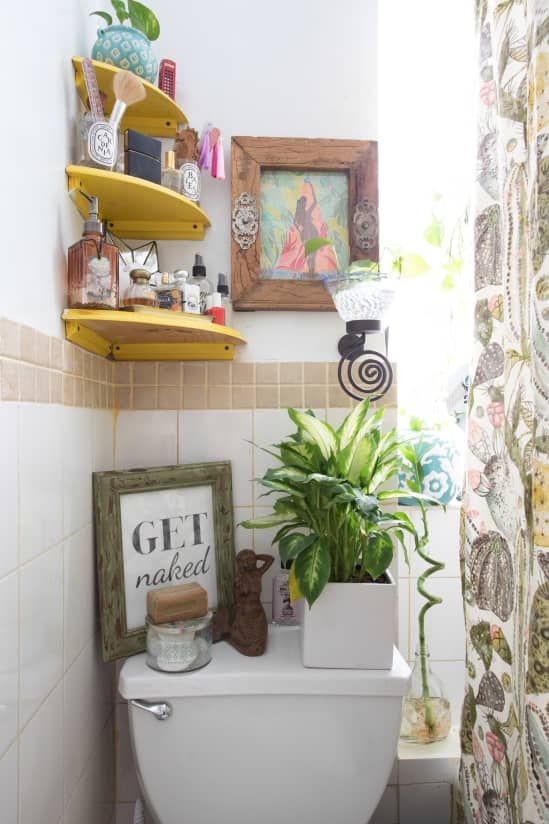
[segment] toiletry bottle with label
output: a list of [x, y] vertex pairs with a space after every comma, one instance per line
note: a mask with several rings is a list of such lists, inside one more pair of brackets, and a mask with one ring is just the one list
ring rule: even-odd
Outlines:
[[180, 288], [176, 284], [168, 272], [162, 272], [160, 283], [156, 288], [157, 299], [159, 308], [177, 312], [182, 312], [182, 297]]
[[163, 186], [168, 188], [178, 193], [181, 193], [181, 173], [175, 166], [175, 151], [167, 151], [165, 154], [165, 164], [162, 173], [161, 181]]
[[200, 301], [201, 303], [200, 286], [196, 283], [192, 283], [186, 270], [181, 269], [174, 272], [174, 278], [182, 290], [183, 296], [183, 311], [194, 314], [200, 314]]
[[211, 283], [206, 279], [206, 269], [201, 255], [195, 253], [195, 262], [192, 269], [192, 275], [188, 283], [199, 287], [200, 293], [200, 312], [205, 314], [206, 308], [206, 297], [213, 292]]
[[273, 580], [272, 609], [273, 622], [282, 625], [294, 626], [298, 624], [297, 611], [290, 601], [289, 584], [289, 569], [285, 569], [281, 563], [281, 569], [275, 576]]
[[181, 297], [181, 311], [186, 312], [186, 289], [188, 285], [188, 271], [181, 269], [173, 271], [173, 280], [174, 288], [179, 290]]
[[118, 248], [103, 239], [102, 225], [98, 216], [98, 197], [88, 197], [89, 205], [89, 213], [85, 223], [82, 239], [68, 249], [68, 306], [72, 308], [87, 308], [116, 309], [118, 305]]

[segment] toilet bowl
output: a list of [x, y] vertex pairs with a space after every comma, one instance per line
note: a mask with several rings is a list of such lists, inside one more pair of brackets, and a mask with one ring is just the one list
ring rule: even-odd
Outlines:
[[147, 667], [144, 654], [126, 660], [119, 675], [119, 692], [128, 701], [131, 736], [139, 781], [147, 805], [157, 824], [277, 824], [290, 820], [305, 824], [366, 824], [375, 809], [388, 780], [395, 757], [400, 726], [402, 698], [409, 684], [410, 670], [396, 649], [391, 670], [305, 669], [301, 663], [298, 627], [270, 627], [267, 652], [260, 658], [243, 657], [225, 642], [215, 645], [212, 663], [201, 670], [183, 674], [160, 673]]

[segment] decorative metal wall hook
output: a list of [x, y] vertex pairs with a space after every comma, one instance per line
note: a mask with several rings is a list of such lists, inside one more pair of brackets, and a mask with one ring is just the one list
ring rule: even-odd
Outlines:
[[346, 322], [346, 334], [338, 341], [338, 350], [341, 357], [338, 367], [338, 381], [344, 392], [355, 400], [362, 400], [367, 397], [373, 401], [380, 399], [387, 393], [393, 382], [393, 369], [387, 357], [389, 328], [385, 328], [385, 355], [377, 350], [365, 348], [367, 336], [381, 332], [381, 322], [377, 320], [354, 320]]

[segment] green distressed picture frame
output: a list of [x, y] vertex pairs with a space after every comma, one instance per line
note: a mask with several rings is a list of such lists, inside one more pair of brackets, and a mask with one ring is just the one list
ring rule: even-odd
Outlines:
[[[146, 648], [145, 613], [142, 626], [128, 628], [126, 605], [126, 574], [129, 567], [124, 563], [122, 513], [125, 503], [124, 496], [155, 494], [154, 503], [162, 502], [161, 492], [165, 491], [167, 500], [171, 493], [178, 490], [200, 493], [200, 488], [209, 487], [211, 491], [211, 523], [208, 527], [214, 546], [210, 548], [209, 563], [215, 561], [217, 592], [217, 607], [232, 607], [234, 595], [234, 561], [235, 557], [231, 465], [229, 461], [213, 462], [93, 473], [93, 487], [96, 558], [103, 660], [110, 661], [143, 652]], [[178, 534], [172, 524], [163, 522], [177, 519], [162, 518], [162, 528], [156, 536], [144, 539], [147, 553], [139, 543], [144, 559], [155, 550], [166, 550], [166, 539], [171, 551], [170, 536]], [[147, 572], [137, 576], [136, 587], [142, 582], [149, 586], [155, 586]], [[140, 497], [128, 501], [133, 508], [146, 498]], [[197, 518], [193, 513], [180, 513], [183, 518]], [[183, 583], [183, 580], [163, 580], [165, 584]], [[143, 520], [151, 531], [155, 522]], [[201, 580], [189, 576], [186, 582]]]

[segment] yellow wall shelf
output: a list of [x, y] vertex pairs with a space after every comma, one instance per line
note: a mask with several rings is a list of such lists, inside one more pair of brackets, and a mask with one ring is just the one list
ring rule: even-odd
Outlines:
[[78, 189], [90, 196], [97, 196], [99, 201], [100, 217], [114, 234], [122, 238], [168, 240], [201, 240], [204, 236], [205, 227], [210, 226], [210, 220], [204, 211], [192, 201], [165, 187], [131, 176], [84, 166], [71, 165], [66, 168], [69, 191], [75, 190], [73, 198], [83, 218], [88, 215], [89, 205]]
[[[143, 80], [146, 91], [146, 96], [144, 100], [128, 108], [121, 125], [122, 130], [130, 128], [152, 136], [165, 137], [174, 137], [179, 124], [187, 124], [188, 120], [184, 112], [169, 96], [153, 85]], [[114, 99], [112, 88], [114, 75], [120, 70], [112, 65], [93, 60], [99, 90], [107, 95], [104, 105], [105, 114], [109, 115], [113, 109]], [[83, 57], [73, 57], [73, 64], [75, 72], [75, 83], [80, 97], [87, 106], [87, 92], [82, 67]]]
[[209, 322], [198, 316], [194, 318], [173, 313], [168, 317], [156, 312], [135, 312], [102, 310], [68, 309], [63, 314], [68, 340], [91, 352], [119, 361], [206, 360], [230, 360], [234, 358], [235, 346], [246, 343], [245, 339], [234, 329]]

